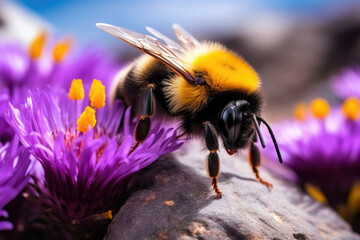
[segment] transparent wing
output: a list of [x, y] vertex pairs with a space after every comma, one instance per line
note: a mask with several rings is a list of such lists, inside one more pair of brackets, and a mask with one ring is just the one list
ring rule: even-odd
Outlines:
[[171, 39], [164, 35], [160, 32], [155, 29], [154, 29], [150, 27], [146, 27], [146, 30], [152, 34], [154, 36], [162, 40], [166, 43], [167, 47], [169, 48], [176, 53], [177, 53], [180, 55], [184, 54], [185, 52], [184, 48], [180, 45]]
[[199, 43], [199, 41], [194, 37], [178, 24], [174, 24], [173, 27], [175, 33], [182, 46], [186, 49], [189, 48], [195, 48]]
[[191, 84], [197, 84], [197, 79], [191, 74], [187, 71], [182, 61], [178, 55], [167, 46], [155, 38], [150, 36], [135, 32], [119, 27], [107, 24], [101, 23], [97, 23], [96, 26], [103, 30], [124, 41], [153, 57], [157, 59], [166, 65], [180, 75], [187, 81]]

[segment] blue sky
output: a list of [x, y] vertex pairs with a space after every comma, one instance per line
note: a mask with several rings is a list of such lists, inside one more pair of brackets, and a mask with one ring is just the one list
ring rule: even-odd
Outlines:
[[360, 1], [356, 0], [262, 0], [210, 0], [184, 1], [174, 0], [170, 1], [162, 0], [153, 0], [149, 1], [141, 0], [126, 1], [118, 0], [79, 0], [75, 1], [65, 0], [13, 0], [32, 10], [47, 20], [54, 26], [57, 33], [61, 35], [71, 34], [76, 36], [83, 43], [98, 43], [113, 44], [116, 40], [106, 34], [101, 33], [94, 25], [98, 22], [109, 23], [145, 33], [144, 26], [151, 26], [171, 36], [171, 25], [176, 22], [182, 25], [191, 32], [197, 32], [196, 36], [222, 34], [231, 34], [235, 31], [239, 31], [246, 26], [251, 26], [251, 23], [264, 14], [275, 14], [294, 19], [303, 20], [323, 17], [355, 4], [360, 5]]

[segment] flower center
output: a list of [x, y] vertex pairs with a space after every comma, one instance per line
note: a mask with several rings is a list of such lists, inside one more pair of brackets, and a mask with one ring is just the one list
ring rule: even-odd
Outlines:
[[[65, 141], [66, 148], [69, 150], [71, 143], [78, 137], [78, 133], [73, 131], [70, 129], [65, 129], [64, 141]], [[55, 136], [54, 134], [54, 140], [55, 138], [56, 134]]]
[[[90, 101], [90, 105], [93, 107], [87, 106], [77, 121], [77, 130], [81, 132], [87, 132], [89, 124], [91, 128], [94, 128], [96, 121], [96, 113], [94, 108], [100, 109], [105, 106], [105, 100], [106, 96], [105, 91], [105, 87], [101, 81], [94, 79], [90, 91], [89, 95]], [[84, 97], [84, 91], [83, 84], [81, 79], [74, 79], [71, 84], [70, 91], [69, 89], [68, 97], [72, 100], [82, 100]]]
[[342, 107], [343, 114], [349, 119], [354, 121], [355, 120], [358, 118], [360, 109], [360, 104], [359, 99], [358, 99], [355, 97], [351, 97], [347, 99], [346, 100], [343, 104]]
[[316, 98], [318, 99], [313, 100], [311, 104], [311, 109], [314, 116], [320, 119], [324, 119], [330, 112], [330, 107], [328, 103], [325, 99], [320, 98]]

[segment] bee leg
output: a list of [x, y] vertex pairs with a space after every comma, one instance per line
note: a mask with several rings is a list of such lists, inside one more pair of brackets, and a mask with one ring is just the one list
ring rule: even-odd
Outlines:
[[135, 129], [134, 133], [134, 137], [136, 142], [132, 147], [129, 153], [129, 155], [138, 147], [141, 142], [142, 142], [147, 138], [151, 128], [151, 118], [154, 112], [155, 106], [155, 101], [153, 93], [154, 88], [155, 88], [153, 84], [149, 84], [144, 94], [140, 107], [140, 118], [137, 123]]
[[260, 176], [258, 168], [260, 167], [261, 162], [260, 153], [258, 148], [253, 142], [250, 147], [249, 156], [249, 162], [255, 175], [257, 180], [261, 183], [264, 184], [270, 191], [273, 186], [272, 184], [262, 179]]
[[209, 175], [212, 179], [212, 185], [217, 197], [220, 198], [222, 197], [222, 193], [219, 189], [217, 183], [217, 178], [219, 174], [220, 170], [220, 163], [219, 158], [217, 153], [218, 147], [218, 142], [216, 134], [216, 130], [210, 122], [204, 122], [205, 132], [205, 137], [206, 145], [208, 149], [210, 152], [208, 156], [208, 173]]

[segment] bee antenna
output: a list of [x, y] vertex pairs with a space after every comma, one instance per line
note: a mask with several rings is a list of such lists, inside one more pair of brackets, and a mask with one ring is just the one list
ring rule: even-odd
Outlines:
[[260, 139], [261, 144], [264, 149], [266, 146], [264, 139], [259, 126], [257, 118], [255, 114], [253, 114], [252, 117], [252, 119], [254, 123], [256, 130]]
[[256, 117], [259, 121], [263, 122], [267, 128], [270, 134], [276, 150], [278, 158], [280, 163], [283, 163], [282, 157], [280, 151], [274, 134], [270, 126], [264, 119], [260, 117]]

